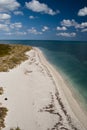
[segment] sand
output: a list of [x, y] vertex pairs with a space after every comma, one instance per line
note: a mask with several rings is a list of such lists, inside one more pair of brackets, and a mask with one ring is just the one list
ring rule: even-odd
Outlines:
[[[72, 95], [71, 91], [69, 89], [61, 76], [45, 58], [42, 53], [38, 48], [35, 48], [30, 51], [26, 53], [29, 57], [29, 59], [27, 60], [8, 72], [0, 72], [0, 84], [4, 89], [4, 94], [0, 96], [0, 101], [2, 104], [2, 106], [4, 106], [8, 108], [8, 113], [6, 117], [5, 122], [6, 127], [2, 129], [4, 130], [8, 130], [15, 127], [19, 126], [22, 130], [86, 130], [87, 128], [86, 124], [87, 120], [87, 119], [82, 110], [79, 106], [77, 102]], [[7, 98], [7, 100], [4, 99]]]

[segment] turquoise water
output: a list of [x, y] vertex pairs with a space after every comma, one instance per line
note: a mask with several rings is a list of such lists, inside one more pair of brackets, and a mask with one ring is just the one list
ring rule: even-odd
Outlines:
[[79, 95], [81, 95], [86, 105], [87, 105], [87, 42], [82, 42], [70, 41], [66, 42], [68, 41], [31, 41], [25, 40], [26, 41], [17, 40], [19, 41], [14, 40], [16, 41], [0, 41], [0, 43], [9, 43], [14, 44], [12, 43], [18, 44], [22, 44], [36, 46], [40, 48], [43, 52], [46, 57], [52, 64], [56, 66], [56, 68], [60, 69], [61, 71], [62, 72], [69, 77], [70, 81], [74, 84], [73, 87], [78, 90]]

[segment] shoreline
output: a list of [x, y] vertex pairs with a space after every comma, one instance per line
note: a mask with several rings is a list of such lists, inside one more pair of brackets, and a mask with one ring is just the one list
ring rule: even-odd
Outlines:
[[[41, 50], [37, 48], [33, 48], [33, 49], [25, 54], [28, 56], [28, 60], [27, 60], [23, 62], [15, 68], [12, 69], [8, 72], [1, 72], [0, 75], [1, 82], [0, 83], [4, 88], [5, 92], [4, 93], [0, 98], [2, 105], [6, 106], [8, 110], [8, 114], [6, 118], [6, 127], [2, 130], [8, 130], [15, 127], [19, 126], [21, 128], [19, 129], [34, 130], [51, 130], [55, 129], [55, 130], [59, 129], [59, 130], [63, 129], [68, 130], [86, 130], [87, 127], [86, 124], [85, 116], [82, 114], [83, 112], [78, 105], [76, 101], [72, 96], [72, 94], [68, 87], [65, 85], [67, 85], [64, 81], [64, 80], [61, 76], [56, 70], [46, 59], [43, 54]], [[6, 101], [3, 99], [5, 98], [9, 99]], [[69, 96], [68, 101], [67, 100], [67, 96], [68, 98]]]
[[[44, 55], [42, 51], [39, 49], [38, 49], [40, 52], [41, 58], [42, 56], [45, 61], [45, 64], [46, 62], [48, 66], [50, 71], [54, 77], [55, 83], [59, 82], [60, 79], [60, 83], [61, 81], [63, 85], [60, 86], [63, 88], [59, 88], [64, 92], [62, 93], [66, 96], [65, 97], [67, 100], [70, 106], [70, 107], [76, 116], [79, 121], [83, 124], [84, 127], [85, 125], [85, 129], [87, 129], [87, 125], [86, 121], [87, 123], [87, 118], [85, 114], [87, 114], [85, 110], [86, 109], [82, 107], [85, 107], [83, 106], [79, 103], [79, 99], [76, 100], [74, 96], [74, 89], [73, 92], [71, 92], [71, 88], [72, 90], [73, 88], [68, 87], [69, 83], [67, 85], [67, 81], [65, 81], [63, 75], [60, 74], [60, 72], [58, 72], [58, 69], [54, 69], [56, 68], [52, 65], [50, 64], [52, 63], [48, 63], [50, 62], [46, 59], [45, 59], [43, 55]], [[58, 78], [58, 82], [57, 80]], [[59, 89], [58, 87], [57, 89]], [[68, 92], [68, 96], [67, 94]], [[74, 106], [75, 104], [75, 108]]]
[[76, 98], [77, 102], [78, 105], [79, 103], [79, 107], [80, 106], [83, 111], [84, 109], [84, 112], [87, 116], [87, 104], [85, 100], [80, 93], [79, 91], [78, 93], [78, 89], [72, 86], [79, 86], [77, 85], [76, 85], [68, 75], [61, 70], [62, 69], [52, 63], [49, 59], [45, 54], [43, 49], [40, 49], [45, 58], [48, 62], [50, 65], [51, 63], [51, 65], [55, 70], [56, 71], [58, 72], [61, 77], [64, 81], [64, 82], [67, 86], [68, 88], [71, 92], [74, 99]]
[[[72, 87], [75, 85], [76, 87], [76, 84], [73, 84], [73, 83], [69, 77], [66, 76], [68, 75], [63, 75], [65, 74], [60, 72], [60, 74], [64, 81], [66, 85], [70, 91], [72, 95], [72, 96], [76, 101], [78, 105], [84, 113], [85, 114], [87, 115], [87, 104], [85, 104], [85, 101], [81, 94], [78, 92], [77, 88]], [[67, 77], [67, 78], [66, 79], [66, 77]], [[70, 81], [69, 82], [69, 80], [70, 80]]]

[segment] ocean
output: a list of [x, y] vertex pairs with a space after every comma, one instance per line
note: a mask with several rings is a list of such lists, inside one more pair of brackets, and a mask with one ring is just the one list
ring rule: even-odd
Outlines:
[[[56, 69], [57, 70], [62, 74], [60, 75], [64, 75], [65, 81], [66, 79], [68, 83], [71, 84], [70, 87], [73, 87], [74, 90], [76, 90], [76, 93], [73, 95], [76, 96], [82, 105], [87, 109], [87, 42], [79, 41], [52, 41], [30, 40], [9, 40], [7, 41], [0, 41], [0, 43], [20, 44], [35, 46], [40, 48], [43, 52], [48, 61], [52, 64], [53, 64]], [[76, 94], [78, 95], [75, 95]]]

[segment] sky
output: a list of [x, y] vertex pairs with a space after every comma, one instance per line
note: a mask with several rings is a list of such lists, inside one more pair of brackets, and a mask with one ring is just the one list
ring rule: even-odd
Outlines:
[[24, 39], [35, 40], [60, 40], [87, 41], [87, 0], [0, 0], [0, 38], [1, 40], [14, 39], [20, 39], [26, 40]]

